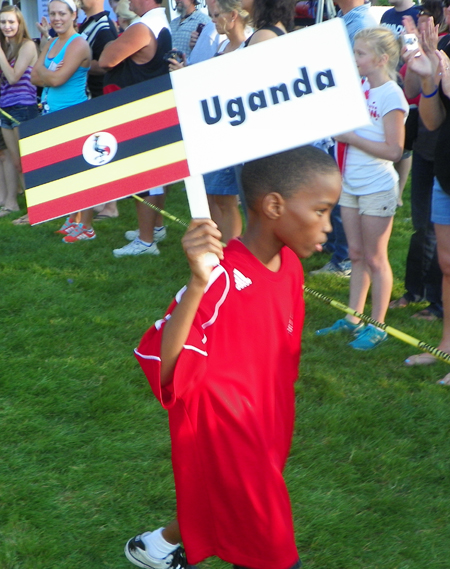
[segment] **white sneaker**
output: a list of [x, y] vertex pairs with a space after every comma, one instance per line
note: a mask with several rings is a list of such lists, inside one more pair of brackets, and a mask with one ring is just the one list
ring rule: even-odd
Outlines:
[[124, 551], [125, 555], [130, 562], [139, 567], [146, 569], [182, 569], [186, 567], [186, 558], [184, 554], [184, 550], [180, 547], [178, 547], [166, 557], [162, 559], [157, 559], [152, 557], [147, 553], [145, 545], [142, 539], [143, 536], [147, 535], [152, 532], [146, 532], [145, 534], [139, 535], [129, 540], [126, 545]]
[[149, 245], [145, 245], [145, 244], [137, 238], [130, 243], [119, 249], [113, 250], [113, 253], [116, 258], [130, 255], [135, 256], [144, 254], [159, 255], [160, 252], [155, 242]]
[[[167, 234], [165, 225], [158, 229], [154, 229], [153, 235], [154, 243], [158, 243], [165, 239]], [[139, 237], [140, 235], [139, 229], [135, 230], [130, 230], [125, 233], [125, 237], [128, 241], [132, 241]]]

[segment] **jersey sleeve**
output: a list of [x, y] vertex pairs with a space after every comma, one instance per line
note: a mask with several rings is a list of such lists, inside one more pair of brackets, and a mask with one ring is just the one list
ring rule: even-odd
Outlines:
[[206, 374], [208, 353], [205, 347], [206, 339], [205, 330], [216, 317], [219, 310], [226, 297], [229, 286], [229, 279], [225, 270], [220, 266], [213, 271], [188, 336], [177, 361], [172, 379], [167, 385], [161, 387], [161, 344], [164, 327], [181, 298], [186, 288], [181, 289], [170, 306], [164, 318], [156, 322], [144, 335], [139, 345], [135, 350], [135, 355], [148, 380], [154, 395], [165, 409], [169, 409], [174, 406], [178, 399], [182, 398], [200, 382]]

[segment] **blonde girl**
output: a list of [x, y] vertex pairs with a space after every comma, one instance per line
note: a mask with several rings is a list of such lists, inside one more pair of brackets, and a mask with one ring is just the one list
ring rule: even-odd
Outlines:
[[241, 48], [246, 40], [246, 28], [249, 21], [249, 13], [243, 9], [241, 0], [217, 0], [215, 4], [215, 9], [211, 15], [213, 21], [216, 27], [218, 34], [223, 34], [228, 37], [220, 44], [216, 55], [228, 53]]
[[[349, 306], [359, 312], [363, 312], [370, 285], [372, 298], [372, 318], [383, 323], [389, 303], [393, 279], [388, 257], [388, 246], [398, 195], [398, 175], [393, 166], [402, 156], [404, 140], [404, 125], [408, 112], [408, 104], [395, 79], [399, 55], [399, 45], [394, 35], [386, 28], [370, 28], [361, 31], [355, 36], [354, 51], [356, 64], [363, 80], [362, 87], [367, 101], [370, 118], [369, 126], [337, 137], [337, 142], [347, 144], [346, 161], [343, 171], [343, 189], [340, 200], [342, 218], [352, 264]], [[330, 327], [317, 331], [318, 336], [339, 331], [347, 331], [357, 336], [349, 345], [355, 349], [366, 350], [374, 348], [388, 337], [384, 331], [369, 324], [365, 329], [359, 319], [349, 315], [344, 319], [339, 320]]]
[[0, 211], [0, 218], [19, 209], [17, 202], [17, 190], [19, 183], [23, 186], [18, 139], [18, 131], [17, 126], [21, 123], [38, 115], [36, 87], [31, 83], [30, 77], [32, 68], [36, 61], [38, 56], [36, 47], [27, 30], [23, 16], [19, 9], [15, 6], [4, 6], [0, 12], [0, 66], [1, 72], [0, 95], [1, 108], [12, 117], [15, 121], [2, 114], [1, 127], [3, 137], [10, 156], [10, 163], [4, 163], [7, 193], [5, 197], [3, 207]]

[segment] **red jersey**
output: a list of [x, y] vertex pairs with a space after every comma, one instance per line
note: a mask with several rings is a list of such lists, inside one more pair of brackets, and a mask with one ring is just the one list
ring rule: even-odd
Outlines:
[[228, 563], [260, 569], [286, 569], [298, 561], [289, 496], [282, 474], [289, 453], [294, 423], [294, 383], [298, 375], [301, 334], [304, 318], [303, 273], [300, 261], [287, 246], [281, 250], [281, 266], [278, 272], [269, 271], [239, 240], [232, 240], [224, 252], [225, 259], [213, 270], [188, 338], [178, 359], [172, 381], [162, 389], [160, 382], [160, 346], [163, 327], [177, 301], [172, 304], [165, 319], [159, 321], [143, 337], [136, 356], [156, 396], [168, 411], [172, 443], [172, 457], [177, 498], [177, 515], [189, 564], [195, 564], [210, 556], [217, 556]]

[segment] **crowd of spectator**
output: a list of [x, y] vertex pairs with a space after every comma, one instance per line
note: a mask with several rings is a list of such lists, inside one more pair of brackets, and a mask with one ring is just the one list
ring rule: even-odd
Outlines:
[[[425, 320], [444, 320], [444, 333], [440, 348], [450, 353], [450, 235], [449, 104], [450, 0], [426, 0], [419, 7], [411, 0], [390, 0], [391, 7], [381, 17], [381, 29], [364, 0], [336, 0], [355, 53], [368, 103], [380, 106], [379, 122], [373, 131], [356, 131], [337, 140], [347, 147], [347, 165], [342, 163], [344, 193], [332, 216], [333, 231], [323, 249], [332, 255], [330, 261], [311, 275], [330, 274], [350, 278], [350, 307], [362, 310], [371, 282], [373, 316], [383, 323], [387, 311], [425, 300], [430, 304], [413, 316]], [[50, 0], [48, 21], [44, 18], [37, 26], [41, 36], [38, 46], [31, 38], [19, 9], [7, 6], [0, 11], [1, 126], [0, 149], [0, 218], [19, 211], [17, 196], [24, 188], [18, 141], [18, 125], [41, 114], [51, 113], [167, 73], [270, 40], [293, 30], [294, 0], [207, 0], [208, 16], [198, 8], [198, 0], [176, 0], [177, 17], [169, 23], [161, 0], [110, 0], [118, 22], [114, 22], [100, 0]], [[241, 234], [244, 203], [240, 190], [240, 165], [204, 176], [211, 213], [226, 242]], [[137, 227], [125, 233], [126, 245], [113, 251], [116, 257], [147, 254], [160, 255], [158, 245], [166, 236], [166, 228], [159, 212], [144, 203], [163, 209], [166, 188], [157, 186], [142, 194], [144, 202], [136, 201]], [[411, 197], [413, 232], [406, 261], [405, 294], [391, 301], [392, 274], [386, 254], [395, 209], [402, 206], [402, 193], [411, 170]], [[118, 217], [117, 203], [113, 202], [68, 216], [58, 231], [66, 244], [96, 239], [93, 222]], [[358, 349], [372, 349], [386, 337], [374, 331], [368, 344], [359, 337], [360, 322], [349, 316], [319, 334], [345, 330], [357, 336], [351, 344]], [[389, 205], [381, 204], [383, 215], [375, 213], [377, 208], [362, 206], [360, 197], [374, 195], [379, 201], [384, 191], [391, 193]], [[409, 357], [406, 365], [426, 365], [436, 361], [430, 354]], [[418, 41], [416, 50], [399, 47], [405, 33], [414, 35]], [[392, 94], [387, 105], [377, 91], [387, 84]], [[339, 145], [322, 140], [323, 147], [334, 155]], [[26, 213], [12, 222], [18, 225], [29, 223]], [[77, 26], [78, 7], [84, 11], [86, 19]], [[364, 55], [375, 62], [372, 66], [358, 63]], [[361, 187], [355, 181], [357, 176], [366, 180]], [[375, 159], [380, 170], [372, 170]]]

